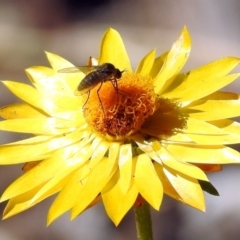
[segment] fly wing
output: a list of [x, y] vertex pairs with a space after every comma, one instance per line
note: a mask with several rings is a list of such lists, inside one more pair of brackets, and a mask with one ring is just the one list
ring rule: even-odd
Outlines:
[[82, 73], [87, 74], [97, 69], [99, 67], [97, 66], [82, 66], [78, 67], [72, 67], [61, 69], [57, 72], [62, 73], [69, 73], [84, 72]]

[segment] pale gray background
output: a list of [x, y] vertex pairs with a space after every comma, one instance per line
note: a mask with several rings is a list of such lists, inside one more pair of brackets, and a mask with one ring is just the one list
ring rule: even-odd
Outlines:
[[[158, 55], [167, 50], [177, 38], [183, 26], [187, 25], [192, 37], [193, 44], [191, 56], [185, 68], [186, 70], [225, 56], [233, 55], [240, 56], [240, 0], [193, 0], [93, 0], [89, 1], [71, 0], [17, 0], [1, 0], [0, 5], [0, 79], [7, 79], [21, 81], [28, 81], [23, 69], [33, 65], [48, 65], [44, 54], [44, 50], [56, 53], [68, 59], [77, 65], [84, 65], [88, 56], [98, 56], [100, 40], [104, 31], [110, 26], [118, 30], [122, 36], [134, 67], [136, 66], [141, 57], [152, 49], [157, 48]], [[153, 211], [154, 233], [155, 239], [180, 240], [200, 240], [204, 239], [219, 240], [238, 240], [240, 235], [240, 166], [225, 167], [223, 172], [209, 175], [212, 182], [217, 188], [222, 196], [214, 197], [206, 194], [207, 213], [202, 213], [165, 197], [162, 206], [160, 213]], [[101, 204], [87, 211], [74, 221], [70, 222], [67, 213], [46, 229], [46, 215], [53, 198], [52, 198], [21, 214], [4, 221], [0, 221], [0, 240], [75, 240], [79, 239], [88, 240], [130, 240], [135, 239], [134, 213], [130, 212], [118, 228], [115, 228], [106, 215]], [[21, 166], [0, 166], [0, 189], [1, 193], [15, 178], [22, 174]], [[4, 87], [0, 86], [0, 106], [17, 101]], [[23, 134], [15, 135], [7, 133], [0, 133], [0, 144], [28, 137]], [[240, 91], [239, 83], [235, 82], [228, 90]], [[5, 202], [0, 207], [1, 213], [4, 208]]]

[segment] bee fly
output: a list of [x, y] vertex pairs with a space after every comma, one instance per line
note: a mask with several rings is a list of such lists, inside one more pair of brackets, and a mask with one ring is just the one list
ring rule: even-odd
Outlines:
[[75, 95], [81, 95], [87, 93], [88, 93], [88, 96], [86, 101], [83, 106], [84, 109], [84, 107], [87, 103], [90, 95], [90, 91], [100, 83], [100, 85], [98, 88], [97, 93], [99, 101], [103, 110], [104, 115], [105, 115], [104, 110], [101, 99], [100, 100], [99, 92], [104, 82], [111, 81], [112, 84], [114, 88], [117, 93], [119, 92], [118, 86], [118, 82], [117, 81], [121, 78], [123, 71], [125, 70], [121, 71], [112, 64], [110, 63], [104, 63], [103, 65], [97, 66], [74, 67], [67, 68], [59, 70], [60, 73], [72, 73], [76, 72], [81, 71], [86, 74], [87, 74], [82, 80], [78, 86], [75, 92]]

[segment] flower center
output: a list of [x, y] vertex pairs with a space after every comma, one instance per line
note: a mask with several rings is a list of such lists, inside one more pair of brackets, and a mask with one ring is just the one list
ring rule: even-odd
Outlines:
[[99, 90], [100, 85], [99, 85], [92, 89], [88, 101], [86, 94], [83, 96], [87, 102], [84, 108], [84, 114], [87, 122], [94, 130], [103, 135], [122, 139], [137, 132], [141, 127], [145, 120], [155, 112], [157, 104], [156, 101], [157, 97], [154, 91], [152, 79], [148, 76], [143, 76], [134, 73], [126, 72], [118, 81], [117, 92], [110, 80], [103, 83]]

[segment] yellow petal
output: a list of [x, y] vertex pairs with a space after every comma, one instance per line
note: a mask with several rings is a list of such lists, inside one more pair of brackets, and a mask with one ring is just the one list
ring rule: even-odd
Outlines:
[[[173, 45], [170, 51], [169, 52], [165, 62], [161, 70], [155, 79], [154, 79], [156, 87], [155, 88], [155, 93], [160, 94], [163, 89], [168, 85], [171, 84], [166, 81], [175, 75], [181, 70], [188, 58], [190, 52], [191, 46], [191, 41], [190, 36], [186, 27], [184, 27], [179, 38], [178, 39]], [[164, 87], [165, 83], [167, 85]]]
[[216, 145], [231, 144], [235, 144], [240, 142], [240, 136], [225, 135], [219, 136], [220, 135], [212, 136], [214, 135], [209, 135], [185, 134], [188, 136], [196, 143], [206, 145]]
[[[74, 132], [62, 137], [55, 137], [55, 138], [48, 136], [39, 136], [31, 138], [16, 142], [12, 144], [0, 146], [1, 155], [0, 156], [0, 164], [13, 164], [38, 160], [42, 160], [44, 156], [55, 150], [66, 146], [75, 142], [79, 141], [78, 147], [80, 148], [84, 146], [92, 139], [89, 138], [90, 132]], [[84, 139], [81, 141], [82, 137]]]
[[43, 109], [44, 104], [44, 100], [40, 94], [36, 89], [29, 85], [21, 83], [19, 83], [11, 81], [2, 81], [3, 84], [12, 92], [18, 97], [24, 101], [35, 107], [40, 108], [38, 109]]
[[169, 142], [176, 143], [188, 144], [192, 144], [196, 145], [195, 144], [187, 135], [186, 137], [186, 134], [177, 133], [176, 135], [171, 136], [167, 138], [166, 142], [169, 143]]
[[108, 158], [109, 162], [108, 166], [109, 172], [111, 172], [113, 167], [114, 167], [115, 164], [117, 164], [119, 152], [120, 150], [120, 145], [121, 147], [120, 143], [114, 142], [113, 142], [110, 144]]
[[42, 112], [25, 103], [16, 103], [14, 104], [13, 104], [0, 108], [0, 116], [5, 119], [30, 118], [43, 118], [47, 115]]
[[136, 71], [137, 74], [140, 74], [144, 76], [149, 75], [150, 72], [153, 66], [155, 55], [156, 51], [154, 50], [153, 50], [150, 52], [142, 59], [137, 68]]
[[166, 98], [170, 98], [181, 99], [181, 101], [193, 101], [199, 99], [208, 95], [220, 89], [234, 81], [240, 74], [234, 74], [226, 76], [239, 62], [239, 58], [229, 57], [228, 58], [224, 58], [211, 63], [183, 74], [179, 75], [172, 83], [162, 96]]
[[184, 203], [189, 205], [202, 211], [205, 211], [205, 202], [203, 193], [201, 188], [197, 180], [193, 178], [188, 177], [176, 174], [174, 172], [167, 170], [169, 169], [164, 168], [163, 170], [167, 178], [168, 178], [172, 185], [178, 193]]
[[120, 188], [121, 187], [123, 194], [126, 194], [129, 188], [131, 180], [132, 166], [132, 149], [131, 144], [125, 144], [120, 147], [120, 150], [118, 162], [120, 175], [119, 183]]
[[47, 198], [52, 195], [59, 191], [63, 186], [66, 183], [63, 181], [59, 181], [61, 182], [58, 182], [53, 191], [47, 192], [40, 198], [39, 198], [37, 202], [33, 203], [31, 201], [32, 197], [39, 191], [44, 184], [44, 182], [42, 185], [38, 186], [31, 190], [15, 197], [10, 199], [4, 211], [3, 218], [5, 219], [12, 216], [17, 214], [30, 208], [36, 204]]
[[240, 135], [240, 123], [232, 120], [226, 119], [222, 119], [224, 120], [210, 121], [209, 123], [220, 128], [226, 132], [231, 134], [234, 135]]
[[0, 146], [1, 155], [0, 156], [0, 163], [1, 165], [8, 164], [14, 164], [26, 162], [31, 161], [41, 160], [43, 159], [43, 155], [47, 154], [46, 153], [51, 151], [49, 146], [51, 141], [49, 136], [43, 136], [45, 137], [40, 136], [42, 137], [33, 137], [40, 140], [39, 141], [39, 142], [35, 144], [29, 145], [21, 145], [21, 143], [17, 142], [16, 141], [16, 145], [6, 145]]
[[[47, 225], [51, 224], [54, 220], [67, 211], [72, 208], [75, 203], [78, 199], [80, 193], [83, 187], [83, 185], [81, 179], [83, 168], [78, 169], [72, 177], [72, 178], [68, 180], [68, 181], [63, 188], [54, 201], [49, 210], [47, 220]], [[86, 163], [85, 166], [87, 165]]]
[[195, 163], [216, 164], [226, 164], [230, 163], [234, 164], [239, 164], [240, 162], [240, 153], [230, 148], [223, 146], [217, 146], [195, 145], [197, 146], [191, 145], [174, 145], [172, 144], [167, 146], [167, 148], [168, 152], [176, 158], [183, 162]]
[[167, 52], [165, 53], [160, 56], [156, 58], [155, 58], [152, 68], [150, 72], [150, 75], [153, 79], [156, 78], [156, 77], [161, 70], [169, 52]]
[[189, 108], [191, 109], [200, 111], [202, 112], [192, 113], [189, 115], [194, 118], [201, 119], [208, 121], [230, 118], [236, 117], [240, 115], [240, 101], [239, 99], [237, 100], [209, 100], [205, 102], [202, 104], [195, 106]]
[[163, 186], [156, 173], [151, 160], [146, 154], [142, 154], [138, 156], [136, 165], [136, 169], [133, 177], [137, 188], [139, 192], [146, 201], [148, 201], [151, 206], [157, 210], [159, 210], [163, 195]]
[[173, 158], [163, 147], [159, 152], [160, 157], [161, 155], [163, 165], [167, 166], [172, 169], [186, 175], [187, 176], [198, 179], [206, 181], [208, 181], [208, 179], [204, 172], [200, 169], [193, 165], [183, 162], [178, 161], [179, 158]]
[[240, 135], [232, 134], [229, 133], [209, 123], [199, 120], [191, 118], [188, 118], [187, 125], [187, 129], [182, 131], [183, 132], [190, 138], [195, 142], [199, 144], [212, 145], [232, 144], [240, 142]]
[[161, 149], [161, 146], [159, 142], [154, 139], [149, 139], [148, 141], [143, 138], [143, 136], [139, 135], [135, 135], [133, 138], [136, 144], [138, 145], [139, 149], [146, 153], [150, 158], [160, 163], [161, 163], [161, 159], [157, 153], [156, 151], [158, 151], [160, 146]]
[[60, 149], [55, 152], [47, 159], [41, 162], [38, 166], [27, 172], [23, 175], [20, 177], [7, 188], [3, 194], [0, 201], [4, 201], [10, 198], [14, 197], [30, 190], [46, 182], [52, 178], [63, 168], [65, 168], [68, 163], [68, 159], [77, 153], [79, 149], [77, 145], [73, 145], [68, 147]]
[[[182, 101], [193, 101], [204, 97], [228, 85], [238, 78], [240, 74], [233, 74], [217, 78], [217, 76], [211, 76], [200, 78], [191, 78], [191, 72], [188, 76], [178, 88], [168, 93], [162, 95], [164, 96], [162, 97], [171, 98], [173, 97], [179, 99]], [[200, 89], [197, 92], [196, 89]], [[195, 86], [195, 88], [192, 87]]]
[[183, 130], [184, 133], [194, 134], [198, 134], [215, 135], [226, 135], [227, 133], [219, 128], [212, 125], [213, 124], [207, 123], [207, 122], [192, 118], [188, 118], [187, 120], [187, 124], [186, 129]]
[[179, 201], [180, 200], [180, 196], [179, 195], [172, 185], [169, 180], [166, 176], [163, 171], [163, 166], [160, 164], [156, 162], [154, 162], [154, 167], [157, 174], [162, 183], [164, 191], [164, 193]]
[[55, 54], [49, 52], [45, 52], [50, 63], [52, 67], [55, 71], [57, 71], [65, 68], [74, 67], [74, 65], [68, 61], [61, 57]]
[[[68, 121], [63, 120], [54, 118], [29, 118], [25, 119], [13, 119], [2, 121], [0, 123], [0, 129], [5, 131], [18, 132], [47, 135], [55, 135], [63, 133], [69, 132], [69, 128], [73, 125]], [[67, 124], [67, 126], [63, 125]]]
[[210, 135], [192, 134], [185, 134], [188, 136], [192, 139], [195, 143], [205, 145], [216, 145], [231, 144], [235, 144], [240, 142], [240, 136], [235, 135], [226, 135], [228, 134], [222, 135]]
[[120, 222], [122, 219], [133, 205], [138, 195], [138, 191], [132, 179], [128, 192], [124, 194], [120, 185], [119, 184], [118, 180], [119, 176], [119, 172], [117, 172], [110, 180], [104, 189], [102, 193], [102, 197], [103, 203], [107, 213], [110, 218], [114, 223], [117, 226]]
[[94, 168], [90, 174], [80, 193], [79, 199], [73, 207], [72, 210], [71, 215], [71, 219], [72, 219], [78, 216], [96, 197], [102, 190], [103, 188], [109, 180], [112, 175], [108, 175], [109, 173], [110, 172], [106, 171], [108, 162], [108, 158], [103, 158]]
[[77, 109], [79, 110], [71, 111], [73, 110], [67, 111], [62, 112], [54, 113], [50, 116], [58, 118], [65, 120], [71, 121], [76, 128], [80, 127], [82, 128], [80, 129], [87, 128], [86, 120], [85, 120], [82, 109], [80, 108]]
[[207, 101], [212, 100], [238, 100], [239, 98], [239, 94], [232, 92], [226, 92], [220, 91], [216, 91], [209, 95], [198, 100], [193, 101], [188, 107], [192, 107], [200, 105]]
[[[81, 98], [78, 98], [74, 96], [72, 96], [61, 94], [57, 94], [56, 92], [56, 95], [50, 92], [45, 92], [43, 95], [43, 96], [47, 102], [48, 101], [54, 103], [55, 107], [55, 109], [52, 109], [52, 117], [55, 113], [55, 115], [60, 112], [64, 112], [75, 111], [80, 110], [83, 103]], [[74, 114], [74, 113], [75, 112], [71, 113]]]
[[58, 111], [63, 111], [66, 110], [54, 104], [54, 101], [48, 99], [41, 95], [39, 91], [29, 85], [15, 82], [9, 81], [3, 81], [2, 83], [12, 92], [18, 97], [22, 99], [24, 101], [37, 108], [42, 110], [50, 115], [52, 113]]
[[43, 185], [43, 184], [23, 194], [17, 196], [8, 201], [8, 203], [5, 209], [4, 208], [3, 219], [4, 219], [8, 218], [19, 213], [28, 209], [33, 206], [29, 204], [31, 199]]
[[66, 74], [66, 73], [57, 74], [53, 69], [39, 66], [40, 67], [32, 67], [27, 69], [26, 72], [38, 90], [42, 95], [45, 101], [51, 101], [59, 107], [59, 111], [61, 111], [61, 108], [68, 109], [74, 109], [79, 108], [82, 100], [74, 95], [74, 92], [82, 79], [85, 75], [81, 72], [75, 73], [70, 73]]
[[[207, 177], [202, 170], [193, 165], [189, 164], [188, 163], [179, 161], [179, 158], [175, 158], [170, 154], [169, 153], [167, 148], [161, 146], [161, 144], [157, 141], [152, 140], [151, 144], [152, 150], [155, 154], [154, 155], [152, 151], [150, 154], [147, 151], [148, 156], [153, 160], [154, 160], [164, 166], [164, 165], [177, 171], [188, 176], [206, 181], [208, 181]], [[152, 139], [148, 140], [151, 141], [151, 140]], [[144, 151], [142, 148], [141, 149]]]
[[194, 109], [195, 106], [201, 105], [210, 100], [237, 100], [239, 99], [239, 95], [236, 93], [230, 92], [226, 92], [218, 91], [209, 95], [198, 100], [196, 100], [192, 102], [186, 101], [188, 102], [182, 102], [183, 109], [188, 112], [189, 110], [186, 109], [190, 109], [190, 114], [195, 112], [197, 113], [201, 111], [196, 110], [191, 110], [192, 107]]
[[96, 205], [97, 204], [101, 201], [102, 201], [102, 199], [101, 195], [98, 195], [86, 208], [86, 210]]
[[110, 145], [110, 142], [104, 141], [103, 141], [95, 148], [93, 148], [93, 153], [91, 157], [90, 166], [91, 167], [93, 167], [99, 163], [106, 153], [107, 152]]
[[[49, 224], [55, 219], [62, 214], [74, 206], [81, 197], [81, 192], [83, 188], [88, 181], [89, 180], [89, 176], [93, 173], [92, 169], [93, 168], [89, 166], [89, 161], [88, 161], [74, 173], [72, 178], [67, 182], [55, 201], [48, 218]], [[92, 202], [91, 200], [90, 202], [85, 209], [86, 210], [98, 197], [97, 195]], [[87, 190], [91, 191], [91, 188]]]
[[51, 68], [42, 66], [35, 66], [27, 69], [26, 68], [26, 72], [29, 78], [39, 91], [44, 92], [44, 90], [48, 91], [48, 90], [56, 92], [61, 92], [61, 88], [63, 88], [63, 91], [67, 93], [68, 93], [69, 89], [67, 88], [66, 87], [66, 83], [63, 78], [60, 77], [64, 75], [57, 75], [55, 71]]
[[38, 198], [39, 199], [47, 192], [54, 191], [55, 187], [58, 183], [59, 182], [64, 180], [64, 178], [66, 182], [71, 178], [74, 173], [74, 171], [85, 164], [87, 160], [91, 157], [92, 152], [90, 148], [90, 144], [81, 149], [71, 158], [69, 158], [67, 163], [64, 168], [59, 170], [56, 175], [52, 178], [40, 189], [36, 195], [32, 198], [31, 203], [38, 202]]
[[121, 37], [117, 31], [111, 28], [109, 28], [104, 35], [102, 41], [100, 53], [99, 64], [108, 63], [108, 62], [114, 64], [121, 71], [125, 70], [128, 71], [132, 71], [129, 58], [126, 51], [124, 44], [121, 38]]
[[53, 69], [45, 67], [40, 66], [36, 67], [32, 67], [27, 69], [26, 72], [29, 78], [34, 84], [39, 91], [47, 97], [49, 94], [54, 100], [54, 97], [58, 97], [59, 93], [61, 95], [68, 96], [72, 96], [73, 102], [74, 100], [74, 96], [77, 100], [78, 99], [74, 94], [74, 92], [82, 79], [85, 75], [81, 72], [67, 73], [60, 73], [56, 74], [56, 73]]

